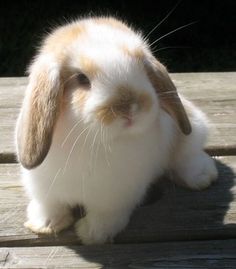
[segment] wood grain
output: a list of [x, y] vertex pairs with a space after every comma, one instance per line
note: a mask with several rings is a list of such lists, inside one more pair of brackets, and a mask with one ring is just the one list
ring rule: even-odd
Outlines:
[[[127, 228], [115, 238], [117, 243], [135, 243], [164, 241], [183, 240], [232, 238], [236, 236], [236, 179], [235, 175], [236, 167], [236, 156], [218, 158], [217, 163], [220, 174], [219, 180], [212, 186], [206, 190], [198, 192], [178, 187], [173, 183], [165, 179], [156, 184], [151, 187], [145, 203], [135, 211]], [[22, 226], [25, 219], [25, 212], [27, 201], [19, 179], [19, 168], [18, 164], [0, 164], [0, 246], [57, 245], [63, 245], [78, 244], [79, 242], [72, 229], [64, 232], [56, 237], [40, 236], [33, 234]]]
[[221, 269], [225, 268], [232, 269], [236, 268], [236, 240], [212, 240], [214, 241], [182, 242], [160, 243], [152, 244], [112, 245], [85, 247], [87, 246], [53, 247], [36, 247], [0, 248], [0, 264], [1, 268], [88, 268], [100, 268], [123, 269], [127, 268], [140, 269], [159, 269], [170, 268], [177, 269], [200, 268]]
[[[236, 155], [236, 72], [228, 73], [196, 73], [170, 74], [180, 92], [197, 105], [207, 114], [210, 120], [210, 134], [207, 149], [212, 155], [219, 156], [216, 160], [220, 176], [216, 183], [208, 189], [200, 192], [191, 191], [178, 186], [164, 178], [151, 187], [142, 206], [136, 209], [127, 228], [116, 237], [114, 245], [95, 246], [91, 247], [81, 246], [72, 228], [56, 236], [39, 236], [32, 233], [23, 227], [26, 216], [25, 212], [28, 201], [21, 183], [19, 166], [16, 162], [14, 144], [14, 128], [16, 120], [22, 101], [27, 81], [27, 78], [0, 78], [0, 268], [110, 268], [114, 269], [133, 268], [137, 269], [166, 268], [180, 269], [195, 268], [209, 268], [213, 269], [236, 268], [236, 240], [231, 238], [236, 238], [236, 156], [228, 156], [222, 157], [222, 155]], [[81, 212], [77, 211], [77, 216]]]
[[[213, 155], [231, 155], [236, 154], [236, 72], [228, 73], [193, 73], [171, 74], [171, 75], [181, 94], [185, 95], [189, 99], [199, 106], [208, 116], [210, 120], [210, 136], [207, 145], [208, 151]], [[5, 163], [9, 161], [15, 162], [14, 154], [15, 150], [14, 141], [14, 128], [16, 120], [22, 101], [27, 81], [27, 78], [0, 78], [0, 161]]]

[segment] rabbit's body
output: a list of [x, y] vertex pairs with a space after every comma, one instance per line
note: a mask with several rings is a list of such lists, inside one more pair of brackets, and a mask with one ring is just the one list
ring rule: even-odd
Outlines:
[[[213, 161], [202, 149], [206, 138], [206, 124], [203, 114], [189, 102], [182, 100], [186, 104], [193, 132], [176, 91], [163, 66], [154, 60], [142, 38], [124, 24], [113, 19], [97, 18], [72, 24], [58, 30], [46, 40], [40, 53], [32, 67], [28, 89], [17, 127], [19, 158], [23, 165], [23, 181], [31, 199], [28, 209], [28, 221], [26, 225], [34, 231], [40, 233], [57, 232], [74, 222], [69, 209], [79, 204], [84, 206], [87, 215], [77, 223], [77, 233], [84, 243], [102, 243], [111, 239], [125, 227], [134, 208], [141, 202], [150, 183], [168, 170], [172, 170], [176, 177], [190, 187], [198, 189], [208, 186], [217, 174]], [[26, 130], [21, 128], [24, 121]], [[75, 79], [76, 73], [80, 76]], [[167, 89], [166, 93], [161, 91]]]
[[[43, 206], [51, 210], [49, 215], [60, 212], [62, 206], [72, 207], [79, 204], [84, 205], [87, 214], [90, 210], [110, 214], [111, 221], [106, 218], [101, 220], [107, 223], [113, 221], [117, 222], [117, 217], [120, 221], [124, 220], [126, 224], [130, 215], [135, 206], [140, 203], [150, 182], [162, 174], [168, 167], [172, 145], [168, 142], [174, 138], [171, 138], [174, 132], [167, 135], [171, 127], [156, 120], [153, 123], [145, 132], [134, 136], [129, 135], [118, 138], [114, 141], [107, 141], [104, 133], [99, 132], [95, 138], [96, 132], [87, 130], [79, 137], [75, 147], [74, 142], [85, 129], [77, 128], [62, 147], [63, 141], [76, 122], [71, 122], [71, 117], [59, 121], [51, 148], [43, 164], [32, 170], [23, 169], [23, 175], [24, 183], [32, 199], [36, 200]], [[39, 232], [44, 230], [46, 220], [51, 217], [45, 213], [44, 217], [41, 211], [39, 216], [43, 217], [43, 222], [36, 213], [35, 202], [32, 208], [33, 217], [38, 224], [34, 229]], [[159, 129], [162, 124], [162, 133]], [[168, 117], [168, 115], [163, 115], [163, 117]], [[51, 228], [57, 230], [55, 226]], [[101, 230], [97, 235], [100, 236]], [[123, 228], [123, 225], [119, 229]]]

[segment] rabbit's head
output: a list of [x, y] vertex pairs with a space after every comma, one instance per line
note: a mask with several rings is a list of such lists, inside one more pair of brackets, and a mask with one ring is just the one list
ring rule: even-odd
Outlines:
[[25, 98], [17, 126], [17, 142], [19, 159], [23, 166], [29, 169], [33, 168], [42, 163], [50, 148], [54, 129], [60, 115], [69, 111], [84, 125], [91, 125], [91, 128], [107, 128], [112, 137], [123, 135], [135, 135], [141, 132], [145, 132], [153, 121], [157, 119], [161, 108], [173, 117], [183, 134], [189, 134], [192, 129], [176, 90], [164, 66], [154, 58], [147, 44], [139, 33], [135, 32], [124, 23], [113, 18], [91, 18], [77, 21], [57, 29], [45, 39], [38, 54], [30, 67], [30, 76]]

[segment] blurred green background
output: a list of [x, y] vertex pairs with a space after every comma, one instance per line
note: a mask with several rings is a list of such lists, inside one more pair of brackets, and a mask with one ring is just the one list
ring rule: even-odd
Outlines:
[[[157, 23], [163, 19], [172, 8], [176, 5], [178, 1], [168, 0], [152, 1], [144, 0], [135, 2], [122, 0], [116, 1], [92, 1], [68, 1], [64, 0], [50, 1], [20, 1], [16, 2], [0, 0], [0, 76], [23, 76], [28, 65], [43, 37], [55, 27], [64, 23], [68, 20], [87, 15], [113, 15], [124, 19], [129, 22], [137, 29], [141, 30], [144, 35], [149, 33]], [[152, 33], [149, 38], [150, 43], [169, 32], [181, 26], [197, 20], [197, 23], [174, 33], [163, 39], [153, 47], [155, 54], [168, 68], [172, 72], [196, 72], [219, 71], [236, 71], [236, 0], [212, 1], [208, 0], [204, 1], [192, 1], [182, 0], [176, 9], [165, 22]]]

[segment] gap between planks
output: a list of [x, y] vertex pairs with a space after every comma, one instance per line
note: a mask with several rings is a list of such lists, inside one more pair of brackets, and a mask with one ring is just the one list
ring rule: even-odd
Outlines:
[[35, 247], [27, 248], [23, 247], [15, 248], [0, 248], [0, 264], [1, 268], [87, 268], [101, 268], [122, 269], [126, 268], [141, 269], [149, 269], [153, 268], [160, 269], [166, 268], [179, 269], [186, 269], [190, 268], [195, 269], [203, 268], [220, 269], [226, 268], [231, 269], [236, 269], [236, 240], [215, 240], [211, 241], [183, 242], [178, 242], [147, 244], [136, 244], [92, 246], [79, 246], [57, 247]]
[[[236, 155], [236, 145], [230, 145], [226, 146], [223, 146], [207, 147], [205, 150], [209, 155], [214, 157], [216, 156], [220, 157], [221, 156], [232, 156]], [[18, 163], [17, 157], [15, 153], [0, 153], [0, 163], [4, 164], [11, 163]]]

